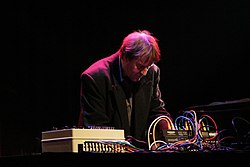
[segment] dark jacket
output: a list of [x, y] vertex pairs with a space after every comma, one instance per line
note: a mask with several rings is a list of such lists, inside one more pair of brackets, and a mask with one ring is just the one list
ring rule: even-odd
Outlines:
[[134, 121], [134, 133], [131, 133], [128, 122], [128, 118], [125, 101], [126, 97], [125, 93], [121, 85], [121, 80], [119, 72], [119, 54], [118, 52], [110, 56], [102, 59], [92, 65], [81, 74], [81, 86], [80, 97], [81, 111], [83, 115], [82, 119], [83, 127], [93, 126], [108, 126], [117, 129], [124, 129], [125, 133], [125, 136], [133, 136], [134, 138], [143, 140], [146, 139], [148, 127], [152, 120], [161, 114], [170, 116], [164, 107], [164, 103], [161, 98], [161, 93], [159, 89], [160, 70], [155, 64], [148, 70], [147, 75], [140, 80], [138, 91], [134, 95], [133, 99], [134, 101], [133, 105]]

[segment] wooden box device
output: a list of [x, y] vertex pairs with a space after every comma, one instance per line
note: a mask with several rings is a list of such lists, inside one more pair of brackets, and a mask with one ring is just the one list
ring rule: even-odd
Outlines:
[[82, 151], [101, 152], [105, 152], [109, 151], [112, 152], [109, 147], [108, 149], [104, 144], [100, 145], [100, 143], [112, 143], [125, 142], [124, 131], [125, 130], [115, 129], [80, 129], [75, 128], [71, 129], [67, 129], [57, 130], [46, 131], [42, 132], [42, 138], [41, 142], [42, 146], [42, 152], [78, 152]]

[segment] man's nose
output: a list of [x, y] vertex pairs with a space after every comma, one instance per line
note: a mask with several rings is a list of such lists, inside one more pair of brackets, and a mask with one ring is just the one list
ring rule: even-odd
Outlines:
[[149, 68], [147, 67], [144, 68], [144, 69], [140, 71], [143, 76], [146, 76], [147, 73]]

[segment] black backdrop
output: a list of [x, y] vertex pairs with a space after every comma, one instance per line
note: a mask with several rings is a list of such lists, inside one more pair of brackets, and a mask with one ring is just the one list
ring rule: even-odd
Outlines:
[[48, 2], [42, 1], [8, 2], [6, 10], [7, 20], [3, 25], [6, 29], [2, 34], [8, 37], [4, 41], [6, 52], [2, 52], [2, 68], [1, 92], [2, 98], [1, 102], [0, 155], [28, 154], [40, 151], [40, 143], [41, 132], [56, 127], [61, 128], [65, 126], [72, 127], [77, 123], [79, 111], [79, 98], [80, 74], [85, 68], [96, 60], [113, 53], [118, 49], [124, 36], [133, 30], [142, 29], [148, 29], [158, 37], [162, 53], [162, 59], [158, 64], [161, 68], [161, 84], [162, 96], [166, 103], [166, 107], [174, 117], [178, 116], [178, 111], [188, 106], [208, 104], [215, 101], [224, 101], [248, 98], [250, 94], [249, 85], [249, 74], [250, 70], [249, 61], [249, 0], [236, 0], [226, 1], [153, 1], [149, 3], [145, 2], [106, 2], [85, 1], [79, 2]]

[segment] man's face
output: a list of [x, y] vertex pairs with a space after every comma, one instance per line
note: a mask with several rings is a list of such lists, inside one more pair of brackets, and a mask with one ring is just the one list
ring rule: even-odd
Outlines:
[[123, 57], [122, 60], [122, 62], [123, 74], [129, 78], [131, 79], [129, 80], [136, 82], [140, 80], [141, 78], [147, 74], [148, 70], [152, 65], [152, 60], [146, 61], [141, 58], [135, 58], [131, 60], [129, 60]]

